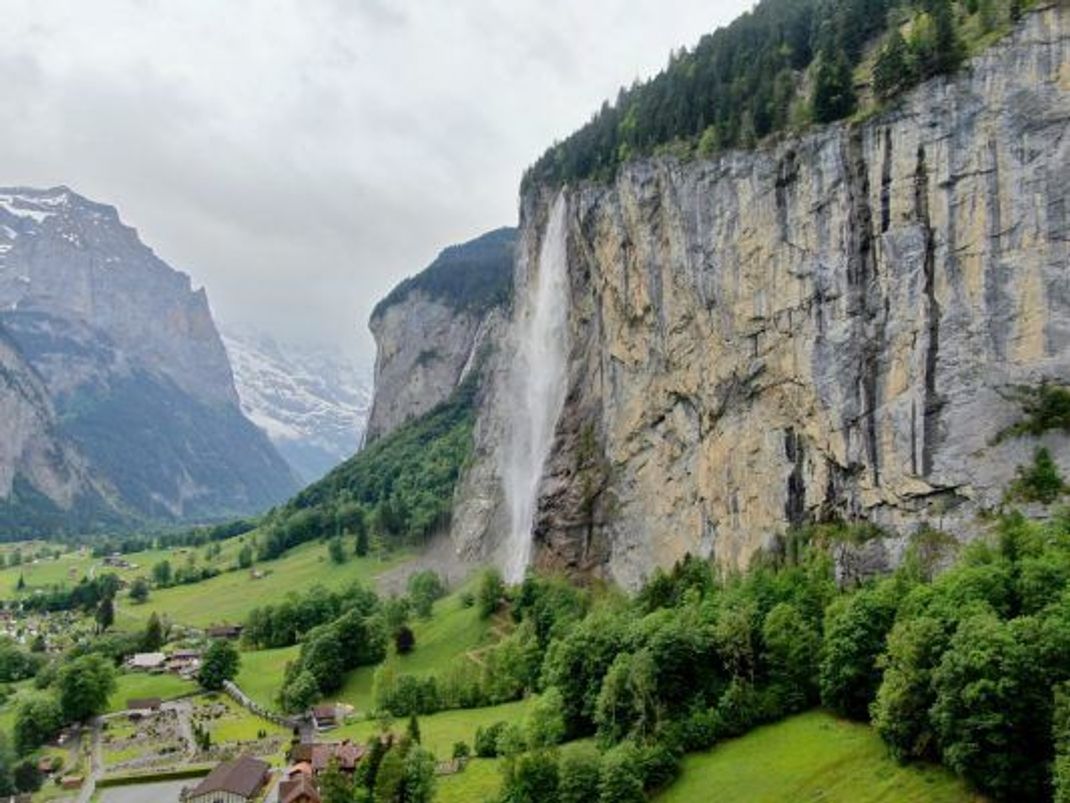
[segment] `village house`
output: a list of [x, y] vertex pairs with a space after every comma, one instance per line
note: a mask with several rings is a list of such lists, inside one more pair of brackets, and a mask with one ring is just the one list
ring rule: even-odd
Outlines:
[[243, 625], [215, 625], [206, 629], [206, 635], [211, 638], [220, 639], [237, 639], [241, 637], [243, 630]]
[[279, 783], [278, 797], [279, 803], [321, 803], [322, 799], [310, 774], [298, 771]]
[[184, 676], [188, 676], [196, 672], [199, 668], [201, 660], [201, 652], [197, 650], [177, 650], [168, 656], [167, 661], [167, 668], [170, 672]]
[[160, 711], [162, 704], [162, 700], [158, 697], [151, 697], [149, 698], [132, 698], [127, 700], [126, 709], [128, 714], [131, 718], [152, 716]]
[[338, 711], [335, 705], [325, 705], [314, 706], [311, 712], [311, 718], [316, 731], [321, 732], [335, 728], [338, 724]]
[[128, 659], [127, 666], [131, 669], [141, 671], [157, 671], [163, 669], [167, 658], [165, 654], [161, 652], [152, 652], [150, 653], [136, 653]]
[[345, 773], [350, 774], [354, 772], [366, 753], [366, 748], [348, 740], [340, 742], [328, 743], [302, 743], [294, 745], [290, 754], [290, 759], [294, 765], [287, 773], [287, 777], [304, 773], [316, 777], [328, 767], [332, 759], [336, 759], [340, 770]]
[[270, 766], [265, 762], [247, 755], [237, 759], [223, 763], [214, 768], [185, 798], [186, 803], [247, 803], [255, 799], [270, 778]]

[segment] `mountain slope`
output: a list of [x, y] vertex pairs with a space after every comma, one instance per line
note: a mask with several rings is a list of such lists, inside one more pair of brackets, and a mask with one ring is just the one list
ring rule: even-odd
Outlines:
[[192, 290], [188, 276], [172, 269], [140, 241], [135, 230], [123, 224], [114, 208], [92, 202], [65, 187], [49, 189], [0, 188], [0, 320], [43, 382], [57, 415], [57, 432], [78, 447], [93, 473], [116, 490], [121, 500], [140, 516], [163, 519], [204, 518], [259, 511], [288, 496], [297, 483], [266, 437], [241, 414], [226, 352], [213, 322], [204, 290]]
[[228, 331], [224, 335], [224, 343], [231, 361], [243, 411], [251, 421], [265, 431], [278, 450], [305, 482], [313, 482], [356, 452], [360, 445], [371, 402], [371, 377], [354, 363], [324, 350], [300, 349], [280, 345], [270, 338], [256, 333]]
[[374, 400], [367, 428], [367, 441], [373, 441], [409, 420], [420, 417], [447, 400], [460, 385], [477, 354], [501, 320], [501, 312], [511, 297], [516, 229], [500, 228], [471, 241], [445, 249], [427, 269], [401, 283], [375, 307], [369, 325], [377, 344]]
[[82, 457], [58, 432], [55, 413], [43, 384], [4, 330], [0, 326], [0, 539], [31, 535], [45, 530], [90, 529], [120, 523], [124, 516], [113, 500], [114, 493], [98, 484], [90, 474]]
[[[625, 149], [599, 169], [598, 118], [528, 173], [522, 197], [512, 306], [484, 331], [487, 359], [476, 399], [472, 452], [456, 488], [450, 533], [457, 551], [468, 559], [509, 564], [514, 503], [503, 477], [510, 434], [525, 431], [512, 388], [547, 253], [566, 261], [565, 402], [534, 492], [533, 561], [544, 568], [607, 577], [630, 587], [689, 553], [737, 568], [792, 528], [814, 522], [866, 520], [886, 535], [859, 548], [869, 569], [895, 564], [916, 531], [932, 527], [969, 540], [1040, 445], [1048, 449], [1065, 477], [1070, 471], [1070, 438], [1055, 430], [1020, 438], [997, 437], [1023, 415], [1015, 387], [1070, 384], [1070, 297], [1066, 292], [1070, 180], [1070, 11], [1064, 2], [1035, 9], [951, 76], [933, 76], [861, 119], [802, 129], [748, 148], [659, 152], [660, 133], [645, 144], [656, 154], [639, 159]], [[379, 346], [375, 418], [389, 425], [420, 409], [412, 400], [449, 394], [472, 327], [461, 303], [441, 304], [434, 318], [419, 315], [421, 300], [416, 292], [372, 319]], [[755, 19], [701, 46], [703, 61], [727, 57]], [[956, 5], [958, 31], [976, 33], [977, 16]], [[441, 377], [419, 370], [443, 351], [452, 356]], [[675, 82], [666, 78], [625, 99], [650, 99]], [[668, 123], [647, 107], [635, 130]], [[558, 206], [565, 206], [564, 226], [548, 225]], [[762, 9], [785, 10], [783, 0], [767, 0]], [[931, 31], [923, 17], [914, 17], [917, 31]]]

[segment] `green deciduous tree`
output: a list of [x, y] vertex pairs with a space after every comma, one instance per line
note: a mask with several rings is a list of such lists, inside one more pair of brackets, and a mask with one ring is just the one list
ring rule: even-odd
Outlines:
[[435, 770], [436, 764], [434, 755], [429, 751], [417, 746], [409, 750], [404, 760], [404, 803], [431, 803], [435, 797]]
[[36, 693], [22, 696], [15, 713], [14, 737], [15, 747], [20, 756], [30, 752], [55, 737], [63, 726], [64, 716], [59, 703], [52, 695]]
[[1004, 622], [989, 613], [970, 617], [959, 626], [932, 677], [936, 696], [931, 715], [944, 763], [982, 789], [1002, 800], [1042, 800], [1047, 784], [1046, 760], [1050, 757], [1052, 695], [1038, 674], [1046, 668], [1038, 648], [1038, 623], [1030, 617]]
[[639, 768], [640, 753], [632, 744], [625, 742], [609, 751], [603, 756], [599, 786], [599, 803], [641, 803], [646, 800], [643, 788], [643, 781]]
[[144, 651], [151, 652], [157, 651], [164, 644], [164, 631], [163, 626], [159, 617], [154, 610], [149, 618], [142, 636], [141, 646]]
[[821, 647], [821, 634], [791, 603], [780, 603], [769, 610], [762, 626], [763, 658], [768, 668], [770, 679], [777, 690], [783, 709], [787, 711], [802, 710], [815, 702], [818, 695], [817, 678]]
[[431, 570], [425, 570], [414, 574], [409, 577], [407, 584], [408, 595], [412, 603], [414, 611], [419, 618], [431, 618], [433, 603], [444, 596], [446, 592], [445, 586], [437, 573]]
[[342, 772], [337, 758], [332, 758], [325, 770], [321, 772], [318, 778], [318, 786], [322, 803], [353, 803], [355, 790], [353, 782], [346, 774]]
[[149, 597], [150, 591], [148, 582], [144, 578], [138, 577], [132, 583], [129, 592], [130, 599], [136, 603], [140, 604], [145, 602]]
[[505, 586], [501, 575], [495, 568], [485, 571], [480, 582], [478, 594], [478, 608], [480, 617], [484, 619], [490, 618], [497, 610], [505, 593]]
[[204, 654], [198, 676], [198, 681], [203, 688], [210, 690], [221, 690], [225, 681], [230, 680], [237, 676], [240, 665], [240, 656], [236, 648], [230, 641], [223, 639], [216, 639], [209, 647]]
[[110, 662], [101, 655], [90, 654], [75, 659], [64, 665], [59, 671], [57, 682], [59, 701], [65, 720], [71, 722], [85, 721], [106, 710], [109, 697], [117, 687], [114, 668]]
[[305, 711], [320, 697], [320, 690], [315, 676], [307, 670], [303, 670], [287, 682], [280, 693], [282, 707], [287, 711], [295, 713]]
[[601, 756], [595, 748], [587, 743], [564, 749], [559, 764], [558, 797], [559, 803], [590, 803], [598, 799], [601, 770]]
[[822, 703], [831, 709], [843, 715], [862, 720], [868, 717], [869, 706], [875, 697], [881, 678], [881, 670], [877, 662], [884, 649], [886, 636], [892, 625], [895, 609], [890, 593], [884, 589], [864, 589], [851, 596], [839, 599], [830, 606], [825, 623], [825, 639], [819, 677]]

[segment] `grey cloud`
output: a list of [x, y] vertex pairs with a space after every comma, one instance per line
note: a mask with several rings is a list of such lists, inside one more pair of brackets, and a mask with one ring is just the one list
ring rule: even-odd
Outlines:
[[0, 183], [63, 184], [115, 206], [159, 254], [207, 287], [217, 318], [274, 332], [282, 339], [333, 340], [367, 352], [371, 345], [363, 327], [374, 302], [401, 278], [424, 267], [443, 246], [515, 220], [520, 175], [548, 144], [584, 122], [619, 86], [662, 67], [671, 48], [690, 42], [750, 4], [734, 0], [713, 11], [705, 0], [603, 0], [597, 3], [531, 0], [228, 0], [225, 17], [210, 0], [7, 0], [0, 35], [0, 79], [8, 124], [0, 128]]

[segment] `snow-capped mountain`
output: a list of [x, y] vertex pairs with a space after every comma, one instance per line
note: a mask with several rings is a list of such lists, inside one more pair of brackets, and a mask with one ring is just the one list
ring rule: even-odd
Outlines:
[[339, 352], [280, 343], [271, 337], [247, 330], [227, 329], [224, 333], [224, 343], [230, 358], [243, 411], [256, 424], [265, 431], [278, 450], [304, 480], [311, 482], [356, 452], [360, 444], [371, 403], [372, 389], [371, 370]]
[[[4, 423], [4, 438], [19, 430], [22, 455], [0, 457], [0, 479], [15, 466], [16, 479], [0, 481], [0, 521], [5, 510], [46, 533], [61, 525], [82, 530], [106, 526], [113, 520], [107, 508], [129, 512], [132, 517], [171, 521], [218, 518], [259, 512], [289, 497], [298, 485], [295, 475], [263, 433], [242, 415], [230, 367], [203, 288], [194, 288], [189, 276], [165, 263], [119, 215], [118, 210], [61, 186], [52, 188], [0, 187], [0, 321], [15, 361], [15, 377], [36, 376], [19, 380], [9, 410], [35, 409], [34, 427], [22, 426], [12, 412]], [[41, 463], [50, 452], [66, 471], [49, 473]], [[38, 437], [43, 426], [52, 441]], [[33, 516], [25, 508], [34, 499]]]

